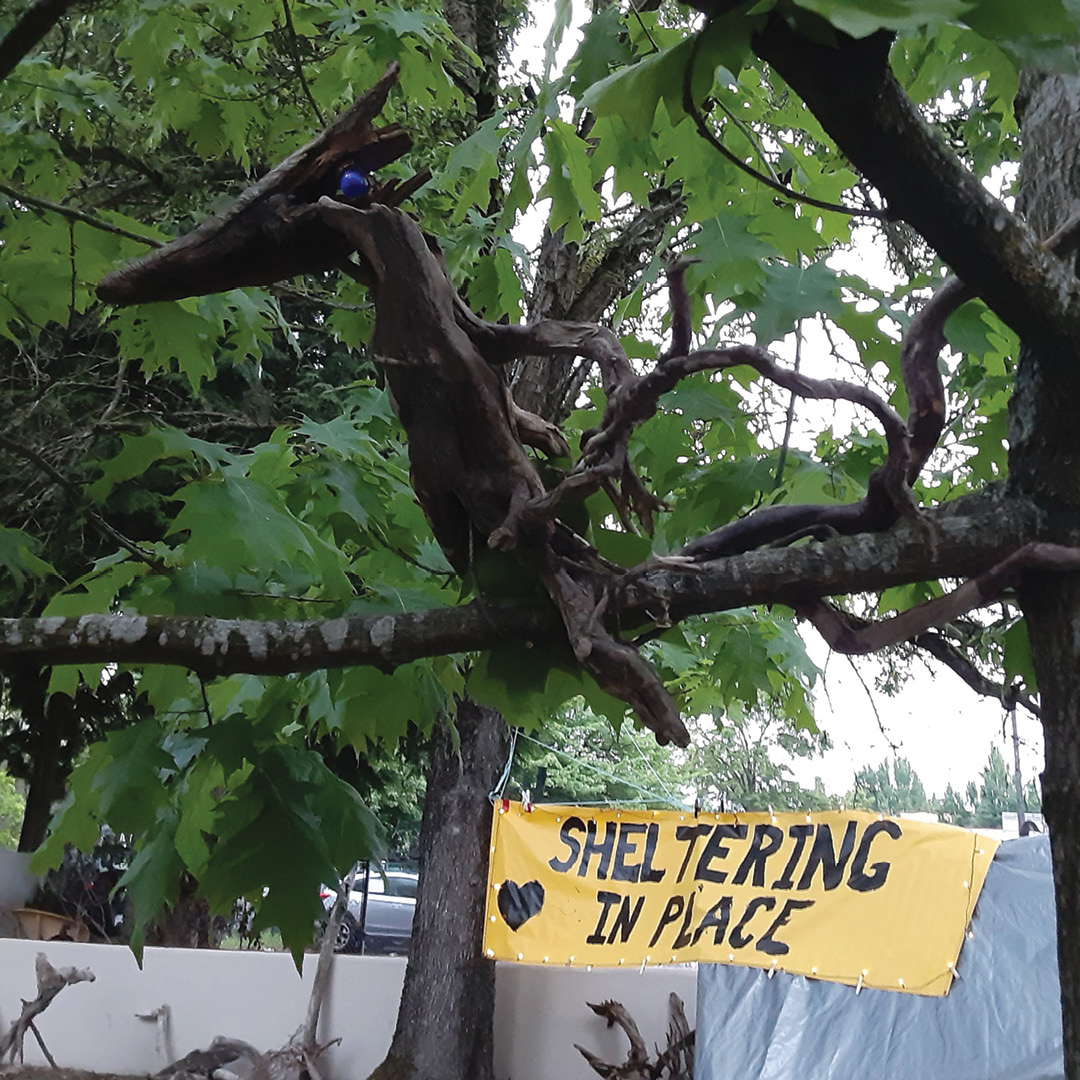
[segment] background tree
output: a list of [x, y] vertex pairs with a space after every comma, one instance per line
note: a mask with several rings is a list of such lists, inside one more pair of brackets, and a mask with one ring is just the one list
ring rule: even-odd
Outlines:
[[907, 758], [896, 756], [891, 761], [885, 760], [876, 768], [866, 766], [856, 772], [853, 793], [853, 805], [891, 814], [914, 812], [930, 812], [931, 806], [922, 782]]
[[17, 844], [22, 821], [25, 802], [24, 797], [18, 792], [14, 779], [5, 773], [0, 773], [0, 846], [13, 850]]

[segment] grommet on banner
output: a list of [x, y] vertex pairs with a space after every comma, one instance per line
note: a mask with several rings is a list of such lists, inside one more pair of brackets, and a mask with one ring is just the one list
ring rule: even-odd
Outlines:
[[486, 950], [486, 954], [489, 958], [493, 958], [495, 954], [493, 949], [488, 949]]
[[522, 952], [518, 952], [517, 957], [518, 961], [522, 961], [524, 959], [523, 954]]
[[544, 955], [541, 962], [545, 964], [549, 962], [549, 956]]
[[499, 811], [500, 814], [504, 814], [508, 812], [510, 807], [510, 800], [504, 797], [501, 801]]
[[904, 988], [904, 980], [901, 976], [898, 979], [898, 984], [900, 988]]
[[593, 965], [589, 964], [586, 965], [586, 971], [590, 973], [593, 969]]
[[817, 974], [818, 969], [816, 965], [815, 965], [811, 967], [811, 975], [812, 975], [816, 976]]

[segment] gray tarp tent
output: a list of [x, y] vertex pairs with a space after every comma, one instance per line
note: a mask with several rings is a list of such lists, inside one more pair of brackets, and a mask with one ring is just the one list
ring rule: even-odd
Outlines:
[[946, 998], [931, 998], [864, 988], [857, 996], [852, 987], [778, 973], [772, 979], [758, 969], [703, 964], [699, 967], [696, 1080], [845, 1080], [870, 1076], [878, 1080], [1064, 1080], [1053, 890], [1048, 837], [1035, 836], [1002, 843], [990, 865], [971, 925], [975, 937], [965, 941], [957, 967], [960, 974]]

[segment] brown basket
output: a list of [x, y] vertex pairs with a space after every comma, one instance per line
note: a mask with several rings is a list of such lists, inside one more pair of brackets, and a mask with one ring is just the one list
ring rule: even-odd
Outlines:
[[27, 939], [45, 941], [60, 939], [78, 942], [88, 942], [90, 937], [89, 928], [80, 920], [50, 912], [29, 908], [16, 908], [11, 910], [16, 919], [21, 936]]

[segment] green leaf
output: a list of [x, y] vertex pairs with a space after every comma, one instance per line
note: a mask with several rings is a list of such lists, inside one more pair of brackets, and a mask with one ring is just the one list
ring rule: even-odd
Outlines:
[[1006, 686], [1017, 678], [1022, 680], [1029, 694], [1038, 693], [1038, 684], [1026, 621], [1021, 618], [1007, 630], [1003, 637], [1004, 652], [1003, 661]]
[[27, 574], [42, 577], [48, 575], [58, 575], [55, 569], [35, 553], [40, 547], [39, 542], [20, 530], [0, 526], [0, 566], [7, 570], [13, 577], [17, 586], [22, 586]]
[[580, 218], [595, 222], [600, 216], [600, 196], [594, 188], [588, 145], [578, 134], [572, 125], [557, 119], [550, 119], [544, 136], [545, 162], [549, 170], [547, 179], [537, 195], [538, 199], [550, 198], [552, 203], [548, 227], [554, 231], [565, 225], [565, 240], [579, 242], [585, 237]]
[[491, 255], [483, 255], [476, 264], [468, 291], [468, 298], [472, 309], [491, 322], [497, 322], [506, 317], [514, 324], [521, 318], [525, 296], [512, 254], [506, 247], [499, 246]]
[[900, 31], [914, 30], [926, 25], [946, 22], [962, 17], [974, 7], [973, 0], [793, 0], [797, 6], [820, 15], [838, 29], [856, 38], [865, 37], [881, 29]]
[[[663, 100], [672, 124], [685, 116], [682, 104], [684, 72], [694, 49], [694, 38], [688, 38], [654, 53], [590, 86], [581, 98], [581, 104], [597, 116], [619, 116], [636, 138], [650, 131], [659, 102]], [[730, 72], [739, 72], [747, 55], [753, 21], [741, 16], [715, 19], [701, 32], [695, 61], [693, 91], [695, 100], [700, 101], [712, 86], [714, 72], [721, 65]]]

